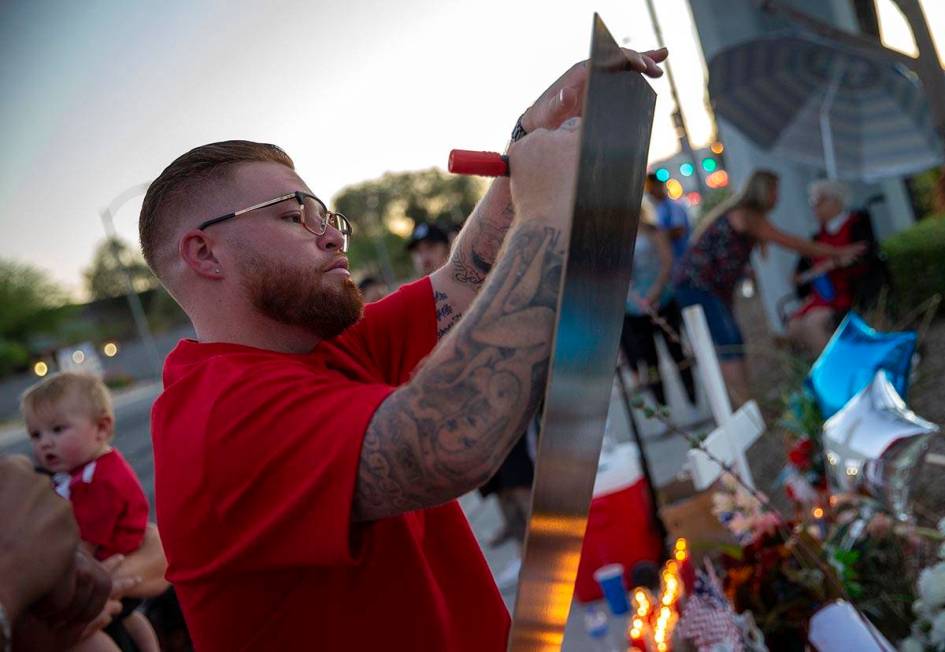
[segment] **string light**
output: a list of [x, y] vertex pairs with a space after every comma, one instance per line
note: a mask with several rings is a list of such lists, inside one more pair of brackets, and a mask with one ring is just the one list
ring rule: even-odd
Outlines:
[[684, 191], [683, 187], [680, 181], [674, 178], [670, 178], [666, 183], [667, 193], [671, 199], [679, 199], [683, 195]]
[[719, 188], [727, 186], [729, 182], [728, 173], [724, 170], [715, 170], [717, 171], [710, 173], [706, 179], [706, 185], [711, 188]]

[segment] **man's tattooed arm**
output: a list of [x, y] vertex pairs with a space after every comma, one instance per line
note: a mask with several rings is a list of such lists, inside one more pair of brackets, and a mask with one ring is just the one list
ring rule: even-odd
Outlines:
[[[495, 261], [514, 216], [514, 210], [509, 191], [509, 179], [502, 178], [494, 180], [489, 190], [470, 215], [462, 231], [457, 237], [447, 264], [431, 276], [437, 303], [438, 335], [442, 338], [467, 310], [482, 286]], [[449, 306], [449, 312], [444, 314], [441, 309]]]
[[[373, 520], [444, 503], [484, 483], [501, 463], [533, 413], [545, 384], [565, 243], [559, 229], [531, 222], [517, 226], [511, 233], [501, 260], [467, 315], [440, 344], [409, 383], [397, 390], [380, 406], [366, 432], [362, 448], [353, 513], [356, 520]], [[453, 317], [447, 297], [436, 295], [440, 324]]]
[[445, 292], [435, 289], [434, 294], [437, 322], [437, 331], [438, 339], [442, 339], [460, 319], [462, 315], [456, 311], [448, 296]]

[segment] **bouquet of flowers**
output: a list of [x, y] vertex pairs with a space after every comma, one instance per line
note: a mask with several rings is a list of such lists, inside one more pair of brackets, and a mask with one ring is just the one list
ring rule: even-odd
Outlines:
[[838, 596], [839, 581], [830, 566], [825, 563], [821, 543], [801, 528], [796, 528], [770, 509], [763, 494], [749, 491], [729, 474], [723, 474], [719, 489], [713, 496], [713, 512], [733, 534], [741, 545], [741, 549], [723, 554], [722, 561], [726, 594], [737, 612], [752, 611], [771, 650], [803, 650], [806, 643], [806, 630], [809, 619], [825, 601]]

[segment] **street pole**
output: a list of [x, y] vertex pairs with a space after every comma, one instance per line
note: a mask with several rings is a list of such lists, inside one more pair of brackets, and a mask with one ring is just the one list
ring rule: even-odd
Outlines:
[[[684, 119], [671, 65], [669, 58], [661, 64], [666, 72], [674, 104], [674, 109], [672, 117], [681, 148], [690, 161], [693, 167], [693, 173], [696, 179], [700, 194], [704, 196], [707, 190], [700, 165], [691, 146], [687, 127]], [[653, 0], [646, 0], [648, 11], [657, 39], [658, 48], [665, 47], [664, 39], [655, 11]]]
[[[157, 378], [162, 376], [163, 363], [152, 334], [139, 296], [134, 287], [129, 270], [117, 254], [115, 249], [111, 248], [115, 264], [121, 271], [125, 281], [127, 299], [139, 337], [144, 345]], [[108, 242], [114, 242], [118, 237], [114, 225], [114, 215], [128, 200], [147, 191], [150, 181], [128, 189], [116, 197], [100, 214]]]

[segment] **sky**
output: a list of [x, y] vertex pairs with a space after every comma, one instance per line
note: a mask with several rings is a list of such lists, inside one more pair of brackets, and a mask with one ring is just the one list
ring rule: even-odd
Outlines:
[[[81, 273], [104, 235], [99, 212], [125, 190], [154, 178], [175, 157], [196, 145], [237, 137], [279, 144], [294, 158], [298, 171], [317, 194], [329, 199], [345, 186], [395, 171], [445, 166], [450, 148], [502, 150], [517, 116], [565, 69], [588, 55], [592, 11], [598, 11], [618, 41], [641, 51], [657, 44], [643, 0], [599, 0], [593, 3], [540, 0], [347, 0], [343, 2], [221, 0], [142, 2], [118, 0], [4, 0], [0, 5], [0, 117], [4, 146], [0, 158], [0, 256], [43, 267], [78, 298], [82, 296]], [[704, 104], [705, 66], [686, 0], [656, 0], [657, 11], [671, 55], [682, 107], [695, 146], [709, 142], [712, 126]], [[670, 118], [672, 107], [666, 80], [655, 80], [658, 102], [649, 158], [657, 161], [679, 149]], [[879, 0], [885, 41], [907, 52], [915, 47], [890, 0]], [[119, 206], [115, 220], [120, 236], [136, 243], [140, 195]], [[945, 45], [945, 1], [923, 1], [936, 41]]]

